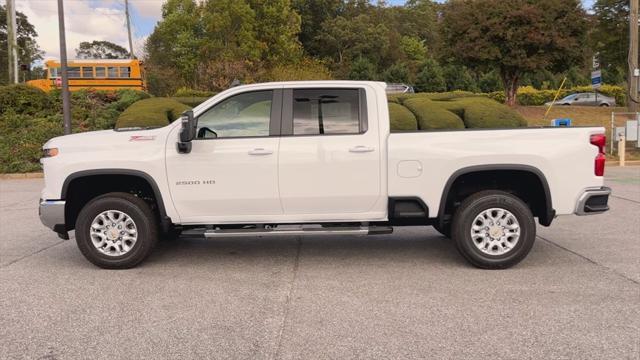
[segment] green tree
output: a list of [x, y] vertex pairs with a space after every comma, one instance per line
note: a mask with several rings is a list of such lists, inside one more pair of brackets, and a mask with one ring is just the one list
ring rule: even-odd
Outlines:
[[417, 75], [414, 87], [417, 92], [439, 92], [446, 91], [446, 83], [443, 74], [442, 68], [436, 60], [430, 58], [425, 61]]
[[[16, 34], [18, 49], [18, 60], [20, 64], [31, 65], [34, 61], [41, 60], [43, 54], [36, 42], [37, 33], [34, 27], [28, 20], [26, 16], [21, 12], [17, 11], [16, 14], [17, 34]], [[8, 61], [7, 22], [6, 7], [0, 4], [0, 84], [5, 84], [9, 82], [8, 75]], [[26, 74], [27, 79], [34, 78], [36, 74], [32, 74], [30, 70]]]
[[294, 9], [301, 17], [301, 27], [299, 35], [299, 40], [307, 53], [313, 56], [318, 55], [321, 51], [321, 45], [314, 40], [320, 33], [323, 24], [326, 20], [335, 18], [339, 15], [342, 8], [343, 0], [293, 0], [292, 4]]
[[491, 70], [492, 71], [485, 72], [480, 75], [478, 82], [478, 86], [481, 92], [487, 93], [502, 90], [502, 84], [501, 79], [497, 71]]
[[425, 61], [427, 54], [427, 49], [424, 43], [424, 40], [421, 40], [418, 38], [410, 36], [402, 36], [400, 42], [400, 46], [403, 52], [409, 60], [421, 62]]
[[259, 46], [262, 53], [262, 58], [269, 64], [278, 64], [295, 62], [300, 59], [302, 52], [302, 48], [298, 39], [298, 35], [301, 25], [301, 18], [292, 7], [290, 0], [249, 0], [249, 4], [255, 15], [255, 22], [254, 29]]
[[391, 66], [384, 71], [382, 75], [384, 81], [391, 83], [409, 83], [409, 71], [406, 64], [400, 63], [396, 63]]
[[359, 57], [365, 57], [378, 66], [380, 61], [380, 56], [389, 45], [388, 38], [388, 30], [384, 25], [375, 23], [369, 15], [360, 15], [351, 19], [341, 16], [325, 21], [322, 25], [322, 30], [315, 40], [323, 45], [320, 55], [330, 59], [339, 65], [341, 65]]
[[523, 75], [545, 69], [555, 72], [562, 72], [584, 61], [587, 29], [586, 14], [578, 0], [479, 0], [473, 1], [451, 0], [443, 8], [443, 33], [450, 53], [460, 62], [474, 67], [495, 68], [499, 70], [505, 92], [505, 102], [509, 105], [515, 105], [518, 86]]
[[616, 67], [627, 69], [627, 54], [629, 46], [629, 32], [628, 28], [629, 10], [629, 0], [596, 0], [593, 6], [594, 19], [593, 30], [591, 34], [590, 41], [594, 51], [599, 53], [599, 58], [602, 68], [614, 72]]
[[124, 47], [108, 41], [103, 41], [95, 40], [91, 42], [81, 42], [75, 50], [77, 58], [90, 59], [126, 59], [130, 57], [129, 52]]
[[366, 58], [360, 57], [351, 63], [348, 78], [351, 80], [377, 80], [376, 66]]
[[[167, 87], [167, 91], [183, 86], [196, 87], [196, 73], [204, 41], [204, 32], [201, 19], [201, 9], [194, 0], [169, 0], [162, 6], [162, 20], [157, 24], [145, 45], [147, 55], [148, 69], [154, 68], [156, 72], [148, 75], [157, 77], [159, 82], [163, 79], [173, 84]], [[171, 72], [174, 76], [164, 76], [165, 69], [167, 73]]]
[[447, 91], [460, 90], [475, 92], [477, 93], [478, 89], [475, 79], [473, 75], [466, 66], [459, 65], [453, 64], [449, 64], [443, 68], [443, 74], [446, 83]]

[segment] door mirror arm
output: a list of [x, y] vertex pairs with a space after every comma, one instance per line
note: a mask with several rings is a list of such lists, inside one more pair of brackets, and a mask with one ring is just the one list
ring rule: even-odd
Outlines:
[[197, 123], [194, 117], [192, 110], [188, 110], [183, 113], [181, 117], [181, 127], [179, 135], [179, 141], [177, 144], [177, 148], [179, 153], [190, 153], [192, 148], [192, 140], [195, 138], [196, 132]]

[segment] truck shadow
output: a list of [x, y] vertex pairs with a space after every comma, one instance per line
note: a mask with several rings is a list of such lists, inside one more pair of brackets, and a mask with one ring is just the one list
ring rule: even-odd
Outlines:
[[390, 235], [364, 236], [319, 236], [302, 237], [290, 236], [261, 238], [256, 236], [250, 236], [238, 238], [205, 239], [199, 238], [181, 238], [171, 241], [161, 241], [152, 255], [141, 266], [156, 266], [184, 264], [191, 266], [219, 264], [254, 265], [262, 263], [291, 262], [298, 257], [306, 262], [331, 263], [338, 267], [342, 264], [391, 262], [395, 263], [424, 262], [446, 266], [468, 266], [457, 252], [452, 242], [429, 228], [417, 228], [413, 229], [401, 229]]

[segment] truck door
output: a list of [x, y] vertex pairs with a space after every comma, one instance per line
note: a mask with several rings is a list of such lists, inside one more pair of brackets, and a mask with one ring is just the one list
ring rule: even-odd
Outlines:
[[309, 219], [330, 217], [331, 214], [339, 214], [341, 219], [350, 218], [344, 214], [367, 214], [379, 209], [381, 194], [381, 148], [377, 120], [368, 121], [368, 115], [366, 91], [362, 88], [293, 88], [284, 89], [282, 123], [282, 133], [279, 156], [279, 182], [281, 201], [285, 215], [300, 215], [307, 214]]
[[[282, 89], [245, 92], [231, 96], [217, 103], [198, 116], [197, 138], [192, 141], [192, 151], [186, 155], [178, 153], [175, 146], [168, 144], [166, 157], [168, 179], [174, 204], [184, 222], [229, 221], [239, 222], [243, 220], [256, 221], [270, 215], [281, 215], [282, 211], [278, 191], [278, 170], [277, 166], [279, 146], [280, 117], [282, 100]], [[175, 132], [176, 139], [178, 127]]]

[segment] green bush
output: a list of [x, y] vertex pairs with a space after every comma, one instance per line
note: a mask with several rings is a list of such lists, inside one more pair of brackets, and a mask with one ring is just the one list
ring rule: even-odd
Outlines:
[[464, 123], [466, 128], [503, 128], [526, 127], [527, 123], [523, 116], [514, 110], [505, 105], [498, 103], [493, 100], [483, 97], [470, 97], [468, 98], [461, 98], [449, 101], [441, 101], [437, 103], [462, 117]]
[[56, 115], [44, 117], [37, 117], [22, 114], [18, 115], [11, 111], [0, 116], [0, 173], [28, 172], [41, 170], [39, 160], [42, 154], [42, 145], [50, 138], [63, 135], [62, 116]]
[[190, 107], [169, 98], [156, 97], [138, 101], [125, 110], [118, 118], [116, 125], [116, 129], [139, 127], [160, 127], [165, 126], [180, 116], [182, 112], [190, 109]]
[[209, 99], [209, 97], [171, 97], [171, 99], [181, 103], [189, 106], [193, 108], [199, 105], [205, 101]]
[[461, 118], [452, 112], [447, 110], [440, 106], [435, 102], [426, 98], [411, 98], [404, 101], [403, 105], [407, 107], [415, 116], [418, 122], [418, 128], [421, 130], [444, 129], [457, 129], [464, 128], [465, 126]]
[[210, 91], [200, 90], [190, 89], [185, 87], [181, 87], [183, 88], [180, 88], [175, 92], [173, 96], [176, 97], [195, 97], [208, 98], [213, 96], [217, 93]]
[[35, 87], [23, 84], [12, 84], [14, 85], [0, 86], [0, 114], [4, 114], [10, 110], [17, 114], [34, 115], [50, 107], [49, 98], [45, 92]]
[[390, 127], [392, 131], [397, 130], [397, 131], [408, 130], [417, 130], [417, 119], [410, 110], [403, 106], [399, 104], [392, 102], [388, 103], [390, 122]]

